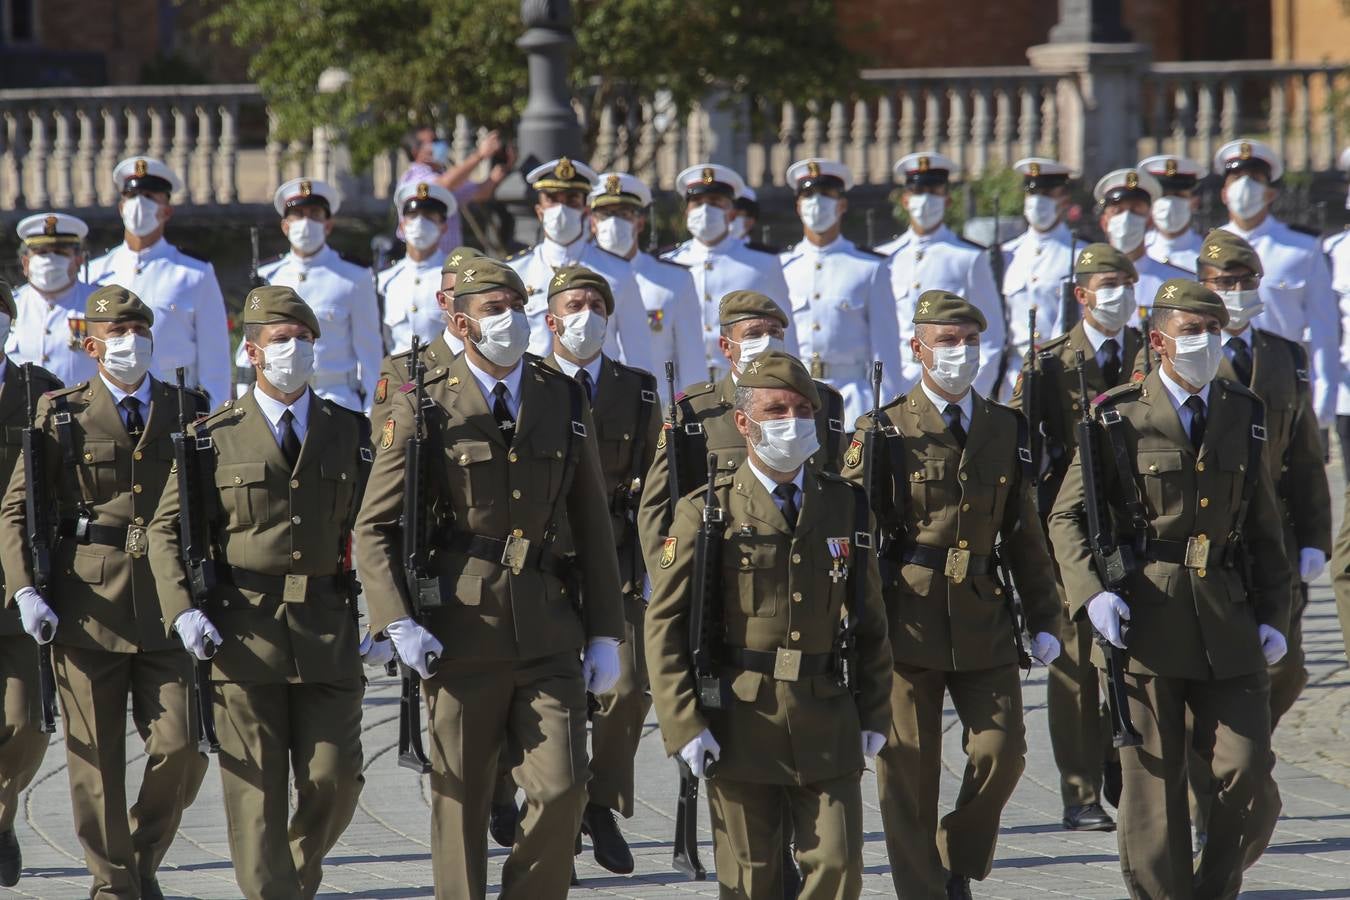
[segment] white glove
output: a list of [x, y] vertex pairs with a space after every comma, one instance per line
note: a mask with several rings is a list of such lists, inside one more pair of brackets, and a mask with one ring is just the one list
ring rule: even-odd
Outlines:
[[609, 637], [593, 638], [588, 644], [583, 656], [582, 667], [582, 675], [589, 693], [598, 695], [610, 691], [619, 679], [620, 669], [617, 640]]
[[720, 759], [720, 746], [709, 730], [705, 728], [700, 734], [686, 744], [680, 751], [680, 755], [695, 776], [701, 778], [706, 777], [706, 770], [707, 756], [713, 761]]
[[885, 735], [875, 732], [867, 730], [861, 730], [862, 750], [865, 760], [873, 760], [885, 745], [886, 741]]
[[1088, 604], [1088, 616], [1094, 627], [1112, 644], [1121, 649], [1125, 649], [1125, 644], [1121, 634], [1121, 620], [1129, 621], [1130, 613], [1128, 606], [1120, 596], [1108, 591], [1103, 591], [1091, 598]]
[[21, 622], [24, 631], [40, 644], [49, 643], [55, 635], [59, 619], [35, 588], [29, 587], [18, 589], [15, 595], [15, 601], [19, 607]]
[[1062, 648], [1059, 639], [1048, 632], [1039, 632], [1031, 637], [1031, 654], [1042, 666], [1049, 666], [1061, 653]]
[[367, 667], [378, 668], [383, 667], [394, 658], [394, 647], [392, 641], [384, 639], [376, 641], [368, 630], [362, 637], [359, 647], [359, 652], [363, 662]]
[[[204, 613], [195, 608], [186, 610], [175, 619], [173, 626], [186, 648], [201, 662], [213, 657], [223, 641], [222, 636]], [[213, 644], [209, 651], [206, 645], [208, 638]]]
[[1284, 657], [1287, 651], [1287, 643], [1285, 638], [1279, 631], [1268, 625], [1263, 624], [1258, 626], [1258, 634], [1262, 650], [1268, 665], [1274, 665]]
[[[408, 617], [404, 617], [389, 624], [385, 630], [391, 640], [398, 655], [403, 664], [416, 671], [424, 679], [432, 678], [431, 669], [444, 651], [443, 645], [434, 635]], [[434, 658], [428, 661], [428, 655]]]
[[1305, 583], [1310, 583], [1320, 576], [1326, 565], [1327, 557], [1320, 549], [1304, 547], [1300, 549], [1299, 564], [1299, 570], [1300, 580]]

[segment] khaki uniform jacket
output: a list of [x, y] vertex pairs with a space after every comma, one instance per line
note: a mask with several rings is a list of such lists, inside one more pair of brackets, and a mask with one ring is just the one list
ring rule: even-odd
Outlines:
[[[3, 429], [3, 438], [0, 442], [0, 483], [7, 484], [17, 467], [22, 473], [22, 431], [30, 425], [27, 419], [26, 387], [23, 366], [6, 357], [3, 363], [3, 380], [0, 384], [0, 425]], [[7, 605], [5, 601], [13, 593], [0, 585], [0, 637], [16, 636], [24, 634], [16, 603]], [[62, 385], [57, 377], [45, 369], [34, 365], [32, 369], [32, 392], [34, 407], [44, 393], [60, 389]]]
[[[920, 388], [883, 408], [898, 434], [886, 438], [872, 464], [878, 466], [875, 483], [883, 496], [872, 498], [886, 542], [898, 549], [917, 543], [929, 547], [967, 549], [972, 555], [989, 556], [997, 545], [1013, 575], [1030, 633], [1057, 633], [1061, 611], [1045, 537], [1037, 519], [1030, 475], [1018, 455], [1025, 447], [1025, 431], [1020, 414], [975, 393], [965, 450], [960, 448], [942, 416]], [[1018, 662], [1013, 620], [1005, 589], [991, 572], [954, 582], [942, 571], [911, 563], [900, 566], [898, 580], [884, 584], [891, 645], [896, 662], [941, 671], [970, 671]], [[861, 483], [865, 465], [864, 435], [871, 422], [871, 414], [863, 417], [846, 457], [844, 476]], [[902, 467], [898, 471], [892, 462], [897, 440]]]
[[[1264, 464], [1243, 527], [1248, 583], [1240, 569], [1223, 567], [1221, 558], [1226, 538], [1235, 525], [1247, 465], [1253, 413], [1261, 401], [1238, 383], [1220, 378], [1210, 384], [1204, 441], [1196, 454], [1156, 369], [1144, 381], [1120, 386], [1099, 399], [1094, 415], [1113, 409], [1121, 414], [1135, 481], [1149, 521], [1148, 538], [1185, 542], [1192, 536], [1206, 535], [1211, 543], [1208, 566], [1202, 570], [1168, 562], [1148, 561], [1128, 576], [1122, 594], [1130, 607], [1129, 668], [1133, 673], [1190, 679], [1231, 678], [1267, 668], [1257, 635], [1257, 624], [1267, 624], [1286, 634], [1290, 616], [1291, 574], [1285, 551], [1280, 517], [1269, 474]], [[1048, 523], [1072, 617], [1086, 616], [1086, 602], [1105, 589], [1093, 565], [1083, 504], [1084, 491], [1079, 459], [1075, 456]], [[1122, 490], [1101, 431], [1103, 489], [1118, 538], [1128, 541], [1129, 523], [1122, 506]]]
[[[757, 783], [810, 784], [861, 771], [860, 729], [889, 733], [891, 666], [875, 557], [870, 555], [865, 572], [867, 601], [858, 630], [861, 694], [857, 704], [833, 674], [805, 675], [793, 683], [758, 672], [723, 669], [734, 698], [728, 710], [699, 709], [691, 669], [688, 606], [693, 591], [695, 546], [704, 504], [702, 494], [682, 498], [659, 564], [651, 570], [653, 589], [645, 625], [647, 671], [667, 753], [674, 755], [706, 726], [722, 746], [717, 777]], [[851, 536], [855, 529], [855, 504], [862, 501], [861, 493], [838, 477], [806, 469], [797, 527], [791, 531], [774, 501], [746, 464], [717, 478], [718, 499], [726, 512], [721, 577], [723, 643], [727, 646], [769, 651], [785, 648], [826, 655], [833, 650], [844, 606], [852, 601], [848, 578], [831, 579], [833, 563], [828, 539]]]
[[[407, 366], [411, 348], [399, 353], [386, 355], [382, 361], [379, 377], [376, 383], [370, 415], [372, 423], [378, 424], [383, 422], [382, 416], [392, 394], [409, 381]], [[431, 342], [423, 345], [419, 355], [425, 370], [425, 378], [434, 377], [444, 369], [456, 355], [450, 348], [445, 339], [444, 329]]]
[[[170, 435], [178, 428], [177, 392], [152, 377], [149, 409], [142, 412], [144, 428], [139, 442], [134, 445], [124, 426], [115, 401], [101, 376], [43, 396], [34, 414], [43, 432], [45, 496], [55, 498], [54, 518], [73, 527], [83, 505], [89, 512], [93, 526], [141, 529], [140, 547], [145, 547], [143, 529], [151, 522], [175, 457]], [[175, 637], [170, 638], [147, 554], [130, 555], [125, 548], [60, 538], [53, 548], [51, 582], [45, 598], [60, 619], [55, 642], [68, 646], [122, 653], [162, 650], [181, 646]], [[26, 539], [25, 490], [22, 466], [16, 466], [0, 509], [0, 563], [5, 570], [8, 595], [34, 583]], [[70, 414], [74, 466], [67, 465], [59, 445], [53, 417], [59, 410]], [[193, 392], [198, 403], [205, 405], [204, 396]]]
[[[364, 417], [309, 391], [307, 428], [294, 471], [288, 464], [251, 389], [241, 399], [228, 401], [189, 430], [193, 437], [210, 437], [214, 461], [204, 465], [204, 511], [210, 518], [216, 571], [237, 567], [261, 575], [340, 576], [348, 567], [345, 560], [364, 478], [363, 448], [369, 450]], [[214, 679], [242, 683], [332, 683], [361, 676], [353, 602], [342, 588], [308, 584], [304, 598], [285, 603], [281, 594], [239, 589], [223, 574], [203, 610], [225, 639], [213, 661]], [[150, 533], [151, 557], [168, 624], [193, 604], [180, 554], [178, 476], [176, 470], [165, 485]]]
[[[581, 437], [574, 432], [571, 415], [573, 391], [581, 398], [580, 385], [535, 360], [522, 360], [521, 399], [513, 442], [508, 446], [463, 355], [426, 383], [428, 443], [427, 489], [432, 507], [432, 532], [445, 542], [452, 533], [478, 535], [501, 540], [517, 531], [535, 547], [543, 545], [551, 523], [585, 538], [576, 544], [576, 569], [585, 599], [578, 613], [559, 578], [527, 565], [517, 576], [497, 562], [443, 549], [432, 554], [431, 567], [441, 580], [443, 606], [424, 615], [424, 624], [443, 642], [447, 658], [487, 660], [532, 659], [581, 648], [587, 638], [624, 636], [624, 618], [609, 510], [590, 411], [581, 399]], [[398, 394], [379, 427], [376, 458], [357, 525], [358, 566], [370, 605], [372, 631], [382, 631], [390, 622], [415, 614], [406, 591], [401, 526], [406, 442], [413, 432], [412, 394]]]
[[[632, 368], [604, 356], [591, 408], [606, 498], [611, 512], [611, 526], [617, 544], [619, 569], [625, 600], [625, 613], [630, 623], [641, 624], [643, 567], [636, 534], [635, 503], [626, 499], [634, 478], [643, 479], [650, 468], [661, 431], [662, 421], [654, 377], [642, 370]], [[561, 534], [558, 543], [560, 553], [570, 553], [573, 542], [571, 534]], [[543, 363], [560, 372], [555, 356], [549, 355]], [[640, 432], [642, 459], [635, 461], [634, 454], [638, 450]], [[641, 497], [641, 481], [632, 496]]]
[[[681, 427], [701, 429], [701, 435], [683, 435], [678, 444], [681, 453], [680, 492], [684, 495], [706, 486], [708, 453], [718, 454], [718, 472], [733, 472], [745, 461], [747, 454], [745, 438], [735, 429], [733, 411], [736, 387], [729, 374], [716, 382], [701, 382], [687, 388], [677, 397]], [[671, 523], [669, 471], [664, 448], [669, 435], [664, 428], [651, 469], [647, 475], [640, 507], [638, 528], [649, 569], [654, 566]], [[817, 434], [822, 448], [808, 460], [808, 466], [838, 473], [844, 448], [843, 398], [836, 389], [819, 381], [815, 381], [823, 406], [816, 416]]]

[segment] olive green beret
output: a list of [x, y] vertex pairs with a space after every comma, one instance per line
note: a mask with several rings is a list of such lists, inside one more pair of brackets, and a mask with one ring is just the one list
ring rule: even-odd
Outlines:
[[604, 300], [607, 316], [614, 313], [614, 300], [612, 290], [608, 282], [604, 277], [590, 269], [579, 265], [572, 265], [559, 269], [549, 283], [548, 296], [550, 300], [557, 294], [573, 289], [590, 288], [598, 291]]
[[12, 319], [17, 318], [17, 308], [13, 296], [11, 287], [6, 281], [0, 281], [0, 311], [7, 315]]
[[778, 321], [785, 329], [789, 323], [786, 313], [770, 298], [758, 292], [749, 290], [737, 290], [724, 295], [719, 304], [719, 325], [725, 326], [749, 319], [767, 318]]
[[1114, 272], [1126, 274], [1134, 280], [1138, 280], [1138, 273], [1132, 261], [1124, 254], [1107, 243], [1092, 243], [1085, 247], [1076, 258], [1073, 271], [1075, 275], [1085, 275]]
[[94, 291], [87, 299], [85, 319], [90, 322], [111, 322], [127, 319], [140, 319], [148, 325], [153, 325], [154, 313], [135, 293], [119, 285], [107, 285]]
[[508, 290], [516, 292], [523, 300], [527, 297], [527, 290], [519, 275], [508, 265], [486, 256], [480, 256], [473, 259], [467, 259], [462, 262], [457, 275], [455, 291], [456, 297], [466, 296], [498, 290]]
[[457, 275], [462, 264], [468, 260], [477, 258], [482, 254], [474, 248], [462, 245], [454, 248], [447, 256], [441, 270], [442, 274], [453, 274]]
[[927, 290], [919, 296], [913, 317], [913, 324], [957, 324], [965, 322], [974, 322], [982, 332], [987, 328], [987, 320], [979, 309], [957, 294], [941, 290]]
[[809, 400], [814, 410], [821, 409], [821, 400], [816, 386], [804, 364], [794, 356], [781, 351], [769, 350], [755, 357], [742, 371], [737, 382], [737, 387], [787, 389], [797, 393]]
[[1216, 316], [1221, 326], [1227, 326], [1229, 319], [1229, 313], [1221, 298], [1214, 292], [1193, 280], [1181, 278], [1172, 278], [1162, 284], [1152, 305], [1155, 308], [1163, 308]]
[[308, 327], [316, 339], [321, 336], [317, 318], [312, 309], [292, 288], [279, 285], [265, 285], [253, 289], [244, 300], [244, 325], [258, 325], [274, 323], [284, 319], [292, 320]]
[[1212, 231], [1205, 237], [1198, 258], [1198, 263], [1224, 270], [1228, 270], [1237, 267], [1245, 267], [1257, 275], [1264, 275], [1259, 255], [1243, 237], [1225, 229], [1219, 228]]

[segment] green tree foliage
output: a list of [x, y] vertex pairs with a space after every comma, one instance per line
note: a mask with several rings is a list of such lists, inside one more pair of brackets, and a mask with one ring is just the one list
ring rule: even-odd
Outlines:
[[[510, 127], [523, 108], [528, 93], [524, 53], [514, 45], [523, 32], [517, 0], [226, 0], [206, 24], [215, 35], [251, 52], [250, 75], [259, 84], [277, 116], [283, 140], [306, 136], [316, 124], [332, 124], [344, 133], [358, 165], [395, 143], [412, 122], [431, 122], [450, 128], [457, 113], [484, 127]], [[577, 47], [571, 55], [574, 93], [582, 104], [591, 140], [602, 104], [617, 105], [621, 117], [641, 99], [667, 91], [675, 114], [685, 111], [714, 86], [726, 86], [734, 95], [773, 104], [786, 100], [801, 102], [857, 91], [862, 60], [845, 47], [843, 28], [831, 0], [576, 0], [572, 8]], [[319, 75], [329, 67], [341, 67], [352, 75], [347, 88], [330, 96], [315, 91]]]

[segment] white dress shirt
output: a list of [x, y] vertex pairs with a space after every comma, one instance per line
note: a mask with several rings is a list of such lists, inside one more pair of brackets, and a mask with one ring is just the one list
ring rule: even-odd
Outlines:
[[279, 447], [283, 438], [281, 419], [285, 411], [290, 410], [293, 417], [291, 425], [298, 441], [303, 443], [307, 430], [308, 415], [310, 404], [310, 391], [306, 390], [294, 403], [289, 406], [263, 392], [255, 383], [253, 390], [254, 398], [268, 423], [270, 429]]
[[109, 380], [103, 373], [99, 371], [98, 375], [112, 395], [124, 428], [127, 424], [128, 410], [120, 404], [127, 397], [133, 397], [141, 403], [140, 410], [143, 425], [149, 418], [149, 410], [151, 402], [151, 377], [145, 376], [133, 392], [128, 393]]
[[505, 378], [500, 380], [478, 368], [467, 356], [465, 362], [478, 385], [490, 412], [496, 401], [494, 390], [499, 383], [505, 385], [507, 389], [506, 405], [513, 418], [518, 418], [520, 405], [520, 389], [524, 363], [518, 363]]
[[[769, 495], [781, 513], [783, 509], [783, 500], [773, 492], [780, 484], [760, 469], [755, 457], [751, 456], [749, 468], [764, 489]], [[804, 467], [799, 467], [791, 482], [797, 489], [796, 497], [799, 513], [804, 499], [803, 479], [804, 475]]]
[[555, 354], [555, 358], [562, 373], [575, 380], [578, 372], [584, 369], [590, 377], [593, 392], [598, 388], [604, 354], [600, 352], [592, 360], [583, 366], [579, 366]]
[[919, 383], [923, 391], [945, 421], [945, 413], [947, 406], [954, 402], [960, 412], [960, 424], [969, 434], [973, 413], [973, 391], [969, 388], [958, 401], [951, 401], [938, 395], [928, 384], [921, 379]]
[[453, 333], [447, 325], [443, 332], [443, 339], [453, 354], [459, 354], [463, 352], [464, 347], [464, 343], [459, 336]]
[[1178, 415], [1184, 432], [1189, 436], [1192, 416], [1192, 411], [1184, 405], [1187, 399], [1192, 396], [1198, 396], [1204, 405], [1206, 416], [1208, 416], [1208, 396], [1210, 385], [1206, 383], [1197, 394], [1192, 394], [1169, 376], [1160, 364], [1157, 369], [1170, 401]]

